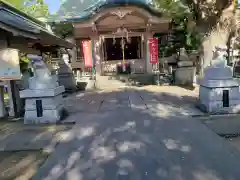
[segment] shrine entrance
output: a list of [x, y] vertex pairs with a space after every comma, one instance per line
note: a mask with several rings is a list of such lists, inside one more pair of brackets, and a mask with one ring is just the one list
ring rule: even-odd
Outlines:
[[[134, 37], [130, 37], [127, 39], [126, 37], [122, 38], [106, 38], [105, 42], [104, 43], [104, 60], [106, 61], [119, 60], [123, 60], [123, 54], [126, 61], [128, 60], [139, 59], [141, 58], [141, 38], [140, 36], [136, 36]], [[124, 45], [121, 44], [124, 43]], [[122, 47], [123, 45], [123, 49]]]
[[115, 37], [110, 37], [106, 38], [103, 44], [104, 52], [103, 57], [103, 61], [109, 63], [113, 62], [113, 61], [117, 62], [116, 67], [116, 74], [130, 74], [131, 72], [131, 61], [141, 59], [141, 53], [142, 55], [141, 48], [141, 36], [137, 36], [127, 37], [129, 36], [123, 37], [125, 36], [119, 37], [117, 37], [113, 36]]

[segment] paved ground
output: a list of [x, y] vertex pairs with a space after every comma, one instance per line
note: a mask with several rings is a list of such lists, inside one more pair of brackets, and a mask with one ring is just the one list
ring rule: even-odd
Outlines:
[[72, 115], [65, 121], [76, 121], [75, 127], [64, 134], [64, 138], [60, 144], [34, 177], [33, 180], [145, 180], [228, 180], [239, 180], [240, 176], [240, 155], [239, 151], [206, 127], [201, 121], [190, 116], [202, 114], [192, 105], [196, 100], [197, 92], [186, 90], [182, 88], [158, 88], [146, 87], [148, 88], [126, 89], [120, 90], [90, 93], [81, 93], [71, 96], [66, 99], [67, 107]]
[[11, 122], [3, 121], [1, 122], [0, 123], [0, 152], [13, 151], [22, 151], [37, 150], [52, 151], [61, 138], [61, 134], [66, 131], [70, 129], [71, 129], [72, 125], [56, 125], [58, 126], [50, 125], [44, 125], [40, 126], [32, 125], [24, 125], [22, 121], [18, 122]]
[[47, 158], [49, 154], [45, 153], [41, 151], [15, 151], [11, 152], [0, 152], [0, 179], [3, 180], [26, 180], [31, 179], [31, 178], [36, 172], [39, 168], [44, 162]]
[[36, 172], [39, 168], [46, 160], [49, 155], [54, 149], [57, 144], [61, 139], [61, 134], [70, 129], [71, 129], [72, 125], [44, 125], [40, 126], [32, 125], [24, 125], [22, 120], [18, 121], [1, 120], [0, 123], [0, 180], [25, 180], [30, 179]]
[[240, 151], [240, 137], [231, 137], [233, 138], [229, 138], [225, 139], [228, 140], [230, 144], [236, 148]]

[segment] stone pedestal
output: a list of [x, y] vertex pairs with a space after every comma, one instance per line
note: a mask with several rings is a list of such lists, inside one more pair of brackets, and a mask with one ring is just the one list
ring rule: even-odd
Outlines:
[[51, 75], [49, 71], [46, 67], [43, 68], [38, 65], [38, 69], [35, 69], [34, 75], [35, 76], [29, 79], [29, 89], [24, 90], [20, 92], [20, 97], [25, 99], [25, 108], [24, 123], [27, 124], [51, 123], [56, 123], [61, 120], [64, 110], [64, 106], [62, 94], [65, 90], [64, 86], [59, 86], [58, 79], [56, 75]]
[[175, 83], [179, 85], [193, 85], [195, 82], [196, 68], [194, 67], [180, 67], [176, 69], [175, 74]]
[[210, 66], [205, 69], [204, 73], [204, 77], [200, 82], [199, 106], [204, 112], [207, 112], [211, 114], [233, 113], [237, 113], [240, 112], [240, 101], [239, 80], [232, 77], [232, 71], [231, 67], [225, 65], [226, 61], [223, 57], [219, 57], [215, 60], [213, 60], [213, 65]]
[[20, 94], [21, 97], [26, 99], [25, 104], [25, 110], [24, 123], [26, 124], [30, 124], [51, 123], [56, 123], [61, 120], [64, 111], [64, 107], [62, 93], [65, 91], [64, 86], [59, 86], [53, 89], [37, 89], [33, 90], [29, 89], [21, 91]]

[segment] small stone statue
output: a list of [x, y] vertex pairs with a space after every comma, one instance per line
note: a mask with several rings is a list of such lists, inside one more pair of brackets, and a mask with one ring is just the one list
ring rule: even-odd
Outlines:
[[218, 79], [223, 80], [227, 79], [232, 78], [232, 71], [230, 67], [226, 65], [227, 61], [226, 59], [227, 51], [227, 47], [225, 46], [219, 45], [217, 46], [216, 46], [214, 51], [213, 52], [213, 58], [211, 62], [210, 66], [206, 67], [204, 71], [204, 77], [205, 81], [211, 80], [215, 80]]
[[38, 79], [42, 79], [43, 77], [47, 78], [45, 77], [51, 77], [51, 74], [47, 66], [43, 60], [43, 58], [41, 56], [31, 55], [26, 56], [30, 59], [31, 59], [33, 70], [34, 68], [34, 76]]
[[41, 56], [31, 55], [26, 56], [30, 59], [31, 59], [33, 70], [34, 68], [34, 77], [29, 79], [29, 88], [32, 89], [39, 89], [54, 88], [58, 86], [57, 80], [56, 76], [52, 76], [51, 73], [51, 72], [48, 68], [46, 64]]
[[224, 67], [228, 64], [226, 64], [227, 62], [226, 58], [227, 54], [227, 47], [225, 46], [218, 45], [220, 46], [216, 46], [214, 51], [213, 52], [213, 58], [211, 62], [211, 66], [218, 67]]
[[188, 55], [188, 53], [187, 53], [185, 48], [180, 48], [179, 57], [179, 61], [189, 61], [190, 59]]

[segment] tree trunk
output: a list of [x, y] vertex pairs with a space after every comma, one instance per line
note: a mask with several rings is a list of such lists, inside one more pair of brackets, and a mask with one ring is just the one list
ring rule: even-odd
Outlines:
[[230, 34], [229, 31], [223, 30], [216, 30], [218, 29], [211, 31], [207, 37], [205, 37], [202, 43], [203, 52], [202, 59], [203, 59], [202, 64], [204, 68], [212, 63], [211, 62], [213, 56], [213, 52], [214, 48], [218, 45], [227, 45], [228, 39]]
[[234, 6], [232, 3], [232, 5], [222, 11], [222, 13], [218, 23], [216, 26], [216, 28], [213, 28], [210, 32], [202, 31], [205, 34], [209, 34], [204, 36], [202, 43], [202, 54], [201, 58], [202, 64], [202, 69], [206, 67], [211, 64], [211, 62], [213, 55], [213, 51], [216, 45], [226, 45], [226, 47], [229, 40], [230, 35], [232, 32], [234, 24], [232, 23], [234, 23], [233, 18], [234, 20]]

